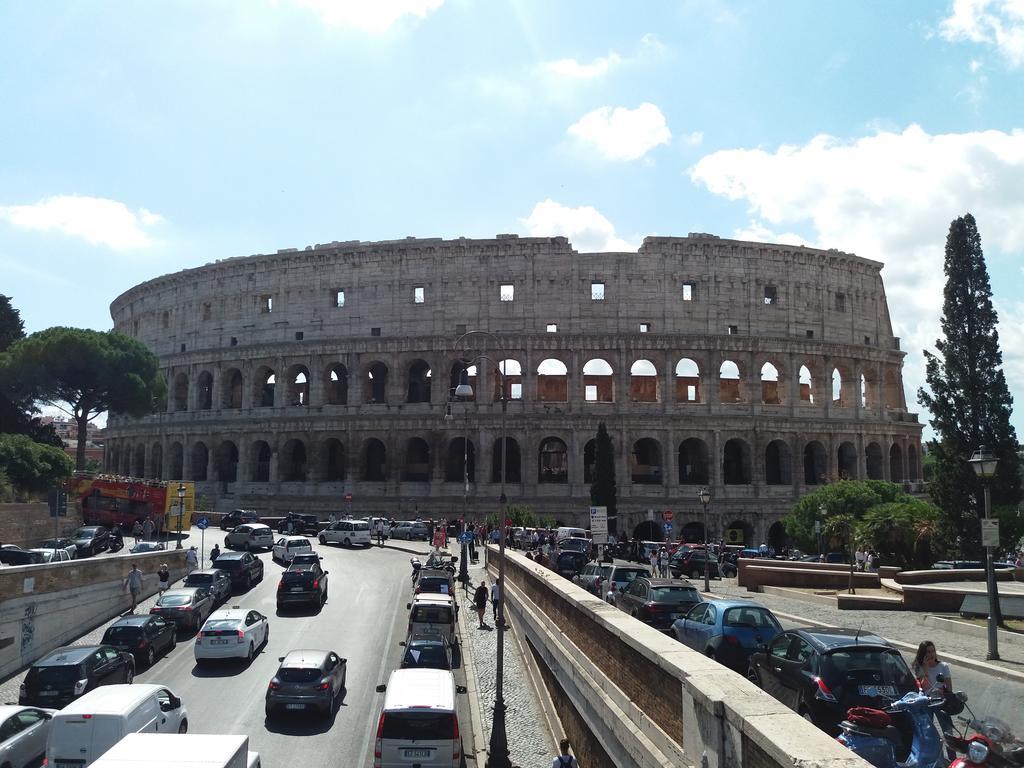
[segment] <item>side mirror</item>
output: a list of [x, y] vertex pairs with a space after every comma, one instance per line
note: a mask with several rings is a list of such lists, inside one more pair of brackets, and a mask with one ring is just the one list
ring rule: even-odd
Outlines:
[[406, 607], [408, 611], [410, 608], [411, 610], [411, 603], [407, 603]]
[[451, 559], [452, 563], [454, 563], [458, 562], [459, 558], [458, 556], [453, 556]]
[[328, 575], [330, 572], [327, 570], [325, 570], [323, 571], [324, 575]]
[[283, 657], [278, 657], [278, 661], [281, 662], [283, 662], [285, 657], [281, 656]]
[[386, 685], [382, 684], [378, 685], [377, 685], [375, 689], [377, 693], [384, 693], [386, 690]]
[[347, 659], [345, 658], [341, 658], [340, 661], [341, 663], [346, 664], [347, 664]]
[[467, 693], [467, 686], [457, 685], [456, 688], [456, 693], [461, 694], [463, 694]]
[[402, 647], [404, 647], [406, 646], [406, 642], [404, 641], [400, 641], [399, 645]]

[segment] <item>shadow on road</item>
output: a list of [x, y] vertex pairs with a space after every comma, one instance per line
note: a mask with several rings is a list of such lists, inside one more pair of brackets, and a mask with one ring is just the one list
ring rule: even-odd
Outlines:
[[320, 734], [329, 731], [333, 726], [338, 713], [346, 704], [347, 689], [343, 689], [335, 701], [335, 706], [329, 715], [325, 715], [312, 711], [303, 711], [290, 712], [280, 709], [276, 710], [273, 717], [266, 717], [264, 725], [268, 732], [293, 736], [303, 736]]

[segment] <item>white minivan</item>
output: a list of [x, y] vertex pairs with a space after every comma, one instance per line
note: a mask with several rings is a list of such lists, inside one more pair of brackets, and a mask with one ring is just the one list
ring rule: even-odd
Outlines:
[[574, 527], [568, 527], [564, 526], [558, 528], [556, 531], [556, 542], [568, 538], [590, 538], [588, 531], [582, 528]]
[[371, 543], [371, 527], [369, 521], [361, 519], [349, 519], [335, 522], [319, 533], [319, 540], [321, 544], [336, 543], [346, 547], [357, 546], [369, 547]]
[[147, 734], [129, 734], [93, 764], [93, 768], [260, 768], [259, 754], [248, 749], [248, 737], [243, 735], [181, 734]]
[[374, 768], [393, 768], [415, 766], [438, 768], [442, 766], [460, 767], [462, 757], [462, 744], [455, 695], [466, 691], [464, 687], [456, 687], [452, 673], [444, 670], [421, 668], [395, 670], [386, 685], [377, 686], [377, 692], [386, 692], [385, 700], [379, 717], [374, 752]]
[[54, 714], [46, 747], [47, 766], [83, 768], [89, 765], [128, 734], [143, 732], [170, 733], [185, 733], [188, 727], [187, 712], [181, 700], [162, 685], [134, 683], [101, 686], [92, 690]]

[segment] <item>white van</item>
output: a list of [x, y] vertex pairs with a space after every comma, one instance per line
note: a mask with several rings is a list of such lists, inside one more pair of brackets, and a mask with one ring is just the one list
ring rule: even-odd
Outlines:
[[128, 735], [93, 764], [92, 768], [260, 768], [259, 754], [248, 750], [248, 737], [243, 735], [173, 734], [159, 734], [146, 733]]
[[143, 732], [168, 733], [184, 733], [188, 729], [187, 711], [180, 699], [167, 688], [159, 685], [135, 683], [108, 685], [96, 688], [69, 704], [53, 716], [46, 748], [47, 766], [83, 768], [91, 764], [128, 734]]
[[369, 521], [361, 519], [335, 521], [319, 533], [319, 540], [321, 544], [336, 543], [346, 547], [357, 546], [369, 547], [371, 543], [371, 527]]
[[391, 675], [387, 685], [377, 686], [377, 692], [386, 692], [384, 704], [379, 717], [374, 752], [374, 768], [392, 768], [418, 766], [425, 768], [459, 767], [462, 759], [462, 744], [455, 698], [455, 693], [465, 693], [465, 687], [456, 687], [452, 673], [444, 670], [414, 668], [395, 670]]
[[559, 527], [556, 531], [556, 542], [566, 538], [590, 538], [590, 532], [584, 529], [576, 527]]

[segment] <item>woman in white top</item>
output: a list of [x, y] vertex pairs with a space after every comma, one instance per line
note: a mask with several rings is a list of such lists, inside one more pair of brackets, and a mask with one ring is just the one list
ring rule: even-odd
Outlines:
[[[939, 660], [934, 642], [926, 640], [920, 643], [912, 667], [912, 671], [923, 693], [936, 697], [945, 696], [953, 691], [950, 668], [948, 664]], [[951, 716], [941, 709], [934, 712], [939, 725], [940, 732], [945, 733], [954, 730]], [[947, 747], [947, 753], [951, 759], [955, 758], [955, 753]]]

